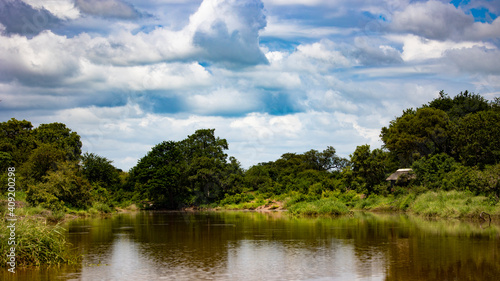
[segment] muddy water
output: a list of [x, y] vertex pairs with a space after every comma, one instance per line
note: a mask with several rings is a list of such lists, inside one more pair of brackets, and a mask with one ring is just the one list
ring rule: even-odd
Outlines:
[[[80, 266], [18, 270], [14, 280], [250, 280], [500, 280], [500, 226], [456, 221], [431, 221], [403, 215], [379, 215], [358, 213], [350, 217], [332, 218], [294, 218], [285, 213], [225, 212], [192, 213], [172, 212], [168, 213], [143, 212], [134, 214], [123, 214], [104, 219], [94, 219], [73, 221], [67, 224], [68, 237], [76, 250], [84, 254], [84, 260]], [[0, 274], [1, 280], [10, 280], [12, 276], [5, 273]]]

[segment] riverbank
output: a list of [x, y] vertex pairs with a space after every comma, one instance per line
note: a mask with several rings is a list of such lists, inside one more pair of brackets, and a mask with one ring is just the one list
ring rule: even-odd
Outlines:
[[[363, 195], [350, 191], [345, 193], [335, 192], [325, 192], [319, 198], [297, 193], [291, 193], [265, 199], [260, 196], [238, 196], [245, 199], [238, 202], [227, 200], [225, 204], [188, 208], [184, 211], [207, 210], [211, 211], [242, 210], [265, 212], [281, 211], [300, 216], [341, 216], [360, 211], [378, 213], [404, 213], [424, 218], [447, 219], [462, 219], [484, 221], [491, 220], [500, 221], [500, 206], [496, 200], [482, 196], [473, 196], [470, 192], [447, 191], [430, 191], [419, 194], [414, 193], [384, 196], [372, 195], [367, 197]], [[44, 265], [75, 264], [82, 260], [82, 254], [72, 251], [72, 245], [67, 242], [64, 234], [66, 230], [59, 225], [66, 221], [77, 218], [94, 217], [107, 217], [117, 213], [134, 212], [141, 210], [134, 205], [122, 208], [114, 208], [110, 211], [99, 210], [99, 206], [94, 206], [86, 210], [77, 210], [67, 209], [63, 212], [53, 212], [37, 206], [33, 207], [21, 201], [16, 203], [16, 215], [15, 236], [20, 238], [16, 241], [16, 261], [19, 267]], [[7, 241], [12, 232], [5, 211], [4, 218], [0, 223], [2, 241]], [[7, 254], [11, 251], [8, 243], [1, 243], [0, 248], [1, 257], [0, 262], [4, 268], [9, 260]]]
[[73, 246], [67, 240], [65, 235], [66, 231], [61, 225], [70, 220], [81, 218], [103, 217], [109, 217], [114, 213], [135, 212], [139, 210], [134, 204], [123, 208], [114, 207], [113, 209], [108, 206], [103, 204], [95, 204], [91, 207], [85, 210], [81, 210], [66, 208], [63, 210], [55, 211], [46, 209], [40, 206], [31, 206], [25, 201], [26, 195], [22, 192], [18, 192], [19, 201], [12, 201], [10, 205], [8, 200], [0, 200], [0, 213], [1, 217], [0, 222], [0, 267], [8, 267], [8, 269], [13, 271], [17, 268], [45, 265], [45, 266], [60, 265], [64, 264], [71, 265], [80, 263], [82, 259], [82, 254], [73, 250]]
[[372, 195], [368, 197], [352, 192], [347, 192], [342, 194], [333, 192], [324, 194], [321, 198], [312, 198], [302, 194], [294, 193], [275, 198], [264, 199], [260, 198], [247, 202], [243, 202], [221, 205], [211, 208], [215, 210], [254, 210], [259, 211], [288, 210], [291, 214], [302, 215], [344, 215], [354, 211], [385, 212], [402, 212], [414, 215], [430, 218], [457, 219], [500, 219], [500, 206], [496, 200], [482, 196], [475, 196], [468, 192], [450, 191], [429, 191], [421, 194], [412, 193], [396, 196], [392, 195], [384, 196]]

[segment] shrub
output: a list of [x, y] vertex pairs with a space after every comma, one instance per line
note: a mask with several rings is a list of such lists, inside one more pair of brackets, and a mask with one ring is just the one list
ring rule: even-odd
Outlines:
[[308, 215], [341, 215], [349, 213], [349, 210], [345, 204], [341, 202], [337, 199], [332, 199], [322, 199], [314, 201], [308, 202], [299, 202], [288, 207], [289, 212], [293, 214]]

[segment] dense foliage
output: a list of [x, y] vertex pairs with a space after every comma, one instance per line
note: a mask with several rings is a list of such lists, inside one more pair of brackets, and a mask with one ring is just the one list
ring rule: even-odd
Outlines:
[[[141, 207], [175, 209], [190, 206], [241, 205], [250, 208], [265, 204], [271, 205], [279, 201], [294, 210], [307, 208], [315, 213], [313, 206], [318, 206], [330, 212], [338, 211], [337, 202], [353, 207], [361, 197], [367, 197], [363, 204], [368, 204], [380, 195], [402, 195], [400, 206], [407, 207], [408, 198], [427, 190], [444, 191], [464, 191], [486, 196], [497, 203], [500, 187], [500, 99], [489, 102], [479, 95], [465, 91], [452, 98], [443, 92], [434, 100], [416, 109], [407, 109], [381, 130], [382, 148], [371, 149], [369, 145], [359, 145], [348, 159], [339, 157], [331, 145], [322, 151], [312, 150], [302, 153], [285, 153], [278, 160], [257, 164], [244, 171], [236, 158], [227, 156], [228, 142], [216, 136], [214, 129], [199, 129], [182, 141], [164, 141], [156, 145], [127, 173], [116, 169], [110, 160], [92, 153], [82, 154], [80, 136], [61, 123], [42, 124], [35, 129], [29, 121], [12, 119], [0, 124], [0, 168], [5, 171], [10, 166], [16, 167], [18, 174], [18, 188], [26, 193], [27, 202], [55, 211], [94, 208], [105, 212], [115, 205], [137, 204]], [[392, 186], [385, 179], [398, 168], [412, 168], [416, 177], [402, 177]], [[291, 206], [302, 202], [317, 202], [312, 205], [303, 203], [295, 207]], [[5, 183], [5, 173], [1, 173], [0, 180]]]
[[[5, 172], [8, 167], [14, 167], [16, 171], [16, 191], [27, 193], [26, 201], [35, 206], [40, 206], [53, 211], [64, 211], [68, 208], [81, 209], [86, 209], [90, 207], [96, 202], [103, 202], [107, 204], [112, 204], [112, 198], [107, 190], [120, 190], [119, 171], [111, 165], [111, 161], [99, 156], [87, 153], [82, 156], [81, 151], [82, 144], [79, 135], [61, 123], [42, 124], [36, 128], [28, 121], [24, 120], [20, 121], [13, 118], [9, 121], [0, 123], [0, 166]], [[5, 183], [7, 173], [1, 173], [0, 178], [1, 182]]]

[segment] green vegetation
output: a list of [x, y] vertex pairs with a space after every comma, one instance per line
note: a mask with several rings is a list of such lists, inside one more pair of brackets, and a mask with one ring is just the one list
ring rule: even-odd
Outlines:
[[[176, 209], [190, 207], [233, 209], [276, 209], [285, 208], [294, 213], [344, 213], [343, 205], [350, 209], [412, 211], [419, 214], [429, 214], [416, 206], [421, 195], [453, 191], [475, 198], [485, 198], [491, 208], [498, 206], [500, 183], [500, 98], [490, 102], [479, 95], [465, 91], [452, 98], [443, 92], [435, 99], [419, 108], [406, 110], [381, 130], [382, 148], [372, 150], [369, 145], [359, 145], [348, 159], [339, 157], [334, 147], [328, 147], [322, 151], [312, 150], [302, 153], [285, 153], [278, 160], [257, 164], [244, 171], [236, 159], [227, 155], [228, 144], [225, 139], [217, 137], [214, 129], [200, 129], [181, 141], [165, 141], [156, 145], [127, 173], [114, 168], [110, 160], [90, 152], [82, 154], [80, 136], [61, 123], [42, 124], [35, 129], [29, 121], [12, 119], [0, 124], [0, 168], [16, 167], [16, 189], [26, 195], [22, 200], [27, 208], [40, 213], [50, 213], [55, 219], [66, 213], [79, 215], [113, 212], [117, 207], [122, 208], [133, 205], [146, 209]], [[401, 176], [395, 183], [389, 184], [385, 179], [398, 168], [413, 168], [413, 175]], [[463, 208], [452, 213], [456, 214], [473, 213], [479, 210]], [[7, 173], [0, 173], [0, 182], [7, 184]]]
[[[48, 225], [42, 220], [25, 218], [16, 222], [15, 227], [16, 238], [15, 253], [16, 262], [18, 267], [46, 265], [73, 264], [79, 263], [83, 259], [81, 255], [71, 250], [71, 246], [67, 241], [64, 234], [65, 230], [61, 227]], [[7, 266], [8, 259], [7, 255], [12, 246], [5, 243], [0, 243], [0, 263], [3, 267]], [[8, 223], [3, 220], [0, 223], [0, 235], [2, 238], [2, 242], [7, 241], [6, 237], [9, 237], [10, 229], [6, 227]]]
[[[371, 150], [369, 145], [359, 145], [348, 159], [339, 157], [334, 147], [328, 147], [322, 151], [312, 150], [302, 153], [285, 153], [277, 160], [255, 165], [246, 170], [242, 169], [238, 161], [224, 152], [228, 147], [227, 140], [215, 136], [215, 129], [200, 129], [181, 141], [165, 141], [156, 145], [127, 173], [115, 168], [109, 159], [89, 152], [82, 154], [80, 136], [61, 123], [42, 124], [35, 129], [29, 121], [13, 119], [0, 123], [0, 170], [0, 184], [8, 186], [8, 168], [15, 167], [16, 209], [15, 213], [20, 219], [15, 227], [18, 239], [17, 261], [20, 266], [29, 265], [73, 263], [79, 261], [79, 256], [69, 251], [61, 227], [43, 224], [35, 218], [56, 222], [65, 218], [68, 214], [78, 216], [109, 214], [118, 209], [177, 209], [186, 207], [228, 209], [287, 209], [291, 214], [314, 215], [343, 215], [355, 210], [405, 212], [427, 217], [460, 218], [479, 217], [482, 211], [500, 218], [500, 99], [489, 102], [482, 97], [465, 91], [452, 98], [443, 92], [435, 99], [419, 108], [406, 110], [381, 130], [382, 148]], [[411, 167], [413, 171], [390, 184], [384, 180], [397, 169]], [[5, 187], [0, 193], [0, 213], [6, 218], [9, 196]], [[6, 219], [0, 220], [2, 239], [7, 234]], [[2, 263], [5, 267], [6, 243], [1, 243]]]

